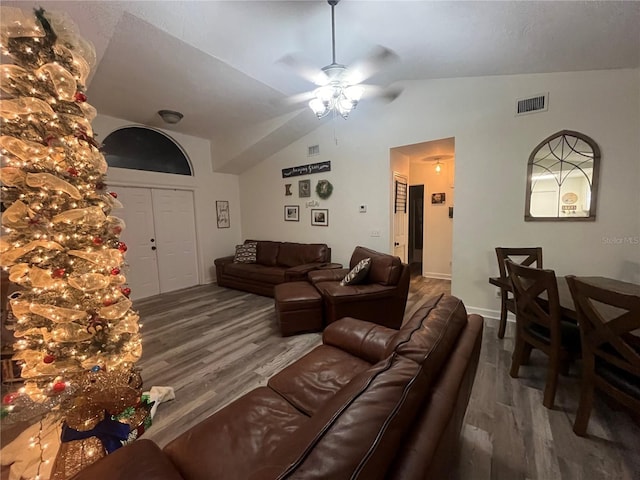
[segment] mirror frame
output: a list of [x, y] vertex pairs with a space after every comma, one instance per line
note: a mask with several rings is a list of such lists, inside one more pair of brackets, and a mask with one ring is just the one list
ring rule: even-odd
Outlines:
[[[596, 217], [596, 212], [599, 177], [599, 170], [601, 154], [598, 146], [594, 140], [587, 136], [579, 132], [568, 130], [563, 130], [548, 137], [537, 145], [529, 156], [527, 167], [527, 179], [524, 217], [525, 221], [595, 221]], [[589, 211], [589, 215], [585, 217], [535, 217], [530, 214], [531, 200], [531, 185], [533, 165], [535, 157], [539, 150], [553, 140], [563, 136], [570, 136], [575, 137], [585, 142], [592, 148], [593, 154], [593, 163], [591, 185], [591, 198]]]

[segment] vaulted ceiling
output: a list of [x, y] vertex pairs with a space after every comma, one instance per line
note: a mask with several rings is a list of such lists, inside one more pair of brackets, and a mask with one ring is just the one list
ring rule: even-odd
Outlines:
[[[28, 2], [3, 1], [3, 5], [18, 6], [29, 9], [43, 5], [46, 9], [66, 12], [78, 25], [81, 35], [95, 44], [98, 62], [88, 86], [89, 101], [103, 114], [211, 140], [214, 170], [238, 174], [322, 124], [303, 103], [291, 104], [286, 98], [314, 89], [314, 85], [280, 61], [289, 53], [318, 68], [331, 63], [331, 11], [325, 0], [299, 1], [66, 1]], [[369, 55], [379, 44], [392, 50], [398, 56], [366, 81], [383, 86], [401, 86], [404, 80], [640, 67], [640, 2], [526, 1], [493, 2], [471, 1], [368, 1], [342, 0], [336, 7], [336, 56], [339, 63], [350, 65]], [[171, 126], [164, 125], [156, 113], [160, 109], [178, 110], [185, 115], [181, 123]]]

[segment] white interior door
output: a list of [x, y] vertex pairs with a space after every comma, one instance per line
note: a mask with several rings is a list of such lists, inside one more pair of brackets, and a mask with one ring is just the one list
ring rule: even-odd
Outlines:
[[116, 187], [118, 198], [124, 205], [123, 209], [112, 210], [113, 215], [123, 219], [127, 225], [121, 235], [121, 240], [127, 244], [128, 249], [125, 257], [128, 267], [124, 273], [132, 291], [131, 295], [132, 299], [149, 297], [160, 293], [160, 285], [158, 275], [157, 257], [155, 248], [155, 234], [151, 190], [147, 188]]
[[394, 255], [398, 256], [405, 263], [407, 263], [407, 248], [408, 226], [408, 181], [407, 177], [394, 173], [393, 192], [395, 197], [397, 195], [396, 182], [399, 182], [404, 185], [404, 208], [395, 208], [397, 202], [394, 200], [394, 204], [393, 223]]
[[160, 291], [162, 293], [198, 285], [198, 274], [193, 196], [192, 191], [152, 189], [152, 195], [157, 251]]

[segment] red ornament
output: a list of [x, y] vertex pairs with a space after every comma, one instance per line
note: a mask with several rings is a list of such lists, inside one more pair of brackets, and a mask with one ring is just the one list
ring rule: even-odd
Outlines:
[[118, 196], [119, 195], [115, 192], [109, 192], [109, 196], [110, 194], [113, 198], [117, 198]]
[[121, 288], [121, 292], [127, 297], [129, 297], [131, 293], [131, 289], [128, 287], [123, 287], [125, 288]]
[[106, 299], [103, 301], [103, 305], [106, 306], [110, 306], [115, 302], [111, 299]]
[[125, 253], [126, 252], [128, 248], [126, 244], [123, 242], [118, 242], [118, 249], [121, 253]]
[[120, 274], [121, 270], [117, 267], [115, 267], [110, 271], [111, 275], [115, 276]]
[[73, 167], [69, 167], [67, 170], [70, 176], [75, 177], [77, 177], [79, 173], [78, 170]]
[[103, 243], [103, 239], [100, 237], [94, 237], [93, 240], [92, 240], [95, 245], [102, 245]]
[[52, 273], [52, 277], [55, 278], [63, 278], [66, 272], [67, 271], [63, 268], [57, 268], [59, 269], [55, 269]]
[[122, 232], [122, 227], [118, 225], [117, 225], [112, 228], [113, 232], [118, 235]]
[[75, 93], [74, 98], [76, 102], [81, 103], [86, 102], [87, 100], [87, 96], [82, 92], [79, 91]]
[[17, 392], [13, 392], [7, 394], [3, 397], [2, 402], [4, 404], [11, 404], [21, 395]]
[[52, 388], [53, 392], [58, 393], [62, 393], [66, 388], [66, 383], [62, 381], [59, 381], [54, 384]]
[[43, 362], [46, 364], [50, 364], [54, 362], [55, 360], [55, 356], [48, 354], [43, 358]]

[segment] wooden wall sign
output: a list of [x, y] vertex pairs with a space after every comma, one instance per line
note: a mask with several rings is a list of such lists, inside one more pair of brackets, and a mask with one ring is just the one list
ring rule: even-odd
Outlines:
[[331, 164], [330, 160], [325, 162], [322, 162], [311, 164], [293, 167], [282, 169], [282, 177], [287, 178], [291, 177], [311, 174], [320, 173], [331, 171]]

